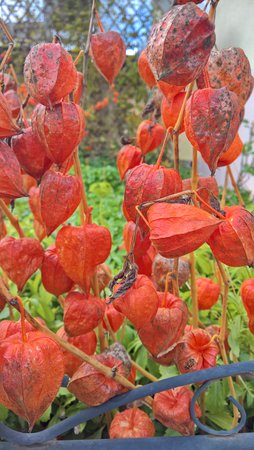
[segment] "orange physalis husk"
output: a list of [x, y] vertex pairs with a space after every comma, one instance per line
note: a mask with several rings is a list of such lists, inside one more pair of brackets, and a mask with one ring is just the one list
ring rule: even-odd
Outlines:
[[106, 260], [110, 253], [112, 242], [111, 235], [109, 231], [106, 227], [88, 223], [89, 219], [89, 212], [86, 217], [86, 223], [82, 226], [63, 226], [58, 233], [56, 237], [56, 248], [60, 263], [67, 275], [77, 284], [87, 292], [89, 292], [92, 274], [94, 274], [97, 266]]
[[26, 193], [23, 188], [22, 182], [21, 169], [18, 161], [15, 155], [12, 150], [5, 142], [1, 141], [0, 144], [0, 171], [1, 175], [0, 180], [0, 197], [14, 198], [18, 198], [26, 196]]
[[[149, 165], [144, 163], [130, 170], [126, 179], [126, 184], [124, 196], [124, 214], [127, 220], [135, 222], [137, 215], [136, 205], [137, 206], [144, 202], [151, 201], [182, 191], [182, 181], [180, 176], [176, 170], [168, 168], [165, 168], [161, 166], [157, 168], [156, 165]], [[143, 229], [145, 225], [142, 218], [140, 218], [139, 226]]]
[[[136, 238], [133, 251], [134, 257], [136, 258], [145, 254], [149, 248], [151, 244], [150, 241], [149, 234], [145, 233], [138, 227], [137, 229]], [[123, 232], [124, 246], [128, 254], [131, 250], [131, 247], [134, 234], [136, 226], [134, 222], [130, 221], [125, 224]]]
[[15, 81], [10, 74], [5, 73], [1, 73], [0, 76], [0, 81], [1, 83], [3, 79], [4, 85], [4, 92], [5, 94], [8, 90], [12, 90], [17, 91], [17, 85]]
[[10, 137], [19, 134], [21, 131], [20, 127], [16, 125], [12, 118], [12, 113], [8, 103], [7, 100], [4, 95], [0, 92], [0, 139]]
[[238, 133], [237, 133], [232, 143], [228, 149], [220, 156], [217, 165], [217, 167], [221, 167], [229, 165], [233, 163], [238, 157], [242, 152], [244, 145]]
[[216, 365], [216, 358], [219, 352], [219, 348], [215, 341], [212, 341], [210, 334], [206, 331], [202, 329], [197, 328], [190, 331], [185, 334], [180, 343], [178, 343], [176, 350], [175, 362], [180, 373], [186, 373], [196, 371], [213, 367]]
[[218, 301], [221, 289], [219, 285], [208, 278], [197, 278], [196, 280], [197, 290], [198, 306], [199, 310], [207, 310], [209, 309]]
[[13, 237], [7, 236], [0, 241], [0, 265], [10, 279], [16, 284], [19, 291], [21, 291], [27, 281], [36, 270], [40, 268], [43, 258], [43, 249], [38, 240], [33, 238], [22, 238], [16, 239]]
[[9, 106], [11, 113], [13, 119], [17, 119], [20, 113], [20, 111], [21, 105], [17, 94], [15, 90], [9, 90], [3, 94]]
[[[166, 129], [170, 127], [174, 128], [174, 127], [176, 123], [183, 103], [185, 96], [185, 92], [181, 92], [177, 94], [173, 97], [173, 98], [169, 100], [164, 97], [162, 98], [161, 107], [161, 112], [163, 123]], [[184, 132], [184, 122], [182, 122], [179, 132], [180, 133]]]
[[[106, 306], [105, 315], [108, 320], [108, 321], [113, 332], [117, 332], [123, 323], [125, 316], [114, 308], [113, 304], [109, 304], [107, 305]], [[103, 319], [103, 326], [107, 331], [107, 326]]]
[[13, 137], [11, 143], [12, 148], [23, 170], [28, 174], [32, 176], [39, 181], [44, 173], [52, 165], [52, 161], [46, 156], [45, 148], [38, 139], [37, 135], [33, 132], [31, 127], [24, 129], [23, 134]]
[[213, 175], [216, 170], [218, 161], [221, 155], [226, 152], [232, 143], [237, 133], [240, 123], [240, 108], [237, 96], [226, 88], [217, 89], [208, 88], [196, 90], [189, 99], [186, 104], [184, 121], [186, 136], [196, 150], [199, 150], [204, 160], [208, 165]]
[[135, 263], [138, 267], [138, 272], [139, 274], [143, 274], [149, 277], [151, 277], [152, 273], [152, 266], [154, 258], [156, 254], [156, 250], [155, 249], [151, 244], [145, 254], [138, 256], [137, 255], [134, 259]]
[[144, 49], [141, 53], [138, 60], [138, 71], [140, 76], [144, 82], [148, 85], [150, 89], [156, 84], [156, 81], [149, 65], [149, 62], [148, 62], [146, 49]]
[[152, 122], [151, 120], [143, 120], [139, 125], [136, 134], [136, 139], [138, 147], [139, 147], [144, 155], [156, 149], [162, 144], [164, 137], [165, 132], [163, 127], [160, 124]]
[[160, 254], [167, 258], [173, 258], [181, 256], [194, 251], [207, 241], [210, 236], [216, 229], [222, 221], [212, 215], [201, 209], [191, 205], [179, 204], [156, 203], [149, 208], [147, 214], [150, 230], [150, 238], [153, 245]]
[[118, 298], [114, 300], [113, 305], [117, 310], [123, 314], [132, 322], [134, 326], [138, 329], [145, 325], [146, 323], [150, 322], [152, 318], [156, 315], [159, 303], [158, 295], [151, 281], [147, 276], [143, 275], [138, 275], [136, 281], [133, 285], [125, 294]]
[[[203, 200], [207, 202], [207, 200], [209, 197], [209, 190], [216, 197], [220, 196], [219, 195], [219, 188], [215, 177], [198, 177], [197, 188], [207, 188], [205, 189], [200, 189], [198, 193]], [[182, 181], [183, 187], [183, 191], [192, 189], [192, 180], [193, 179], [189, 178], [187, 179], [183, 179]]]
[[71, 56], [59, 43], [44, 43], [33, 46], [26, 58], [24, 66], [24, 79], [31, 96], [39, 102], [47, 106], [50, 106], [58, 102], [75, 88], [77, 76], [77, 72]]
[[[175, 430], [184, 435], [194, 435], [194, 423], [191, 418], [190, 413], [190, 403], [193, 397], [193, 393], [188, 387], [184, 386], [180, 387], [155, 394], [153, 405], [153, 411], [155, 418], [167, 427], [171, 428]], [[202, 413], [197, 403], [195, 405], [195, 413], [196, 417], [201, 417]]]
[[[97, 343], [97, 339], [96, 335], [94, 331], [88, 333], [73, 337], [69, 337], [65, 331], [63, 326], [57, 331], [57, 335], [63, 339], [76, 347], [88, 355], [93, 355], [95, 352]], [[63, 349], [62, 350], [65, 370], [65, 374], [71, 377], [80, 366], [82, 363], [81, 359], [73, 355], [69, 352]]]
[[160, 365], [168, 366], [176, 364], [175, 363], [175, 357], [176, 353], [177, 345], [171, 350], [170, 349], [167, 353], [160, 355], [162, 356], [157, 356], [157, 357], [150, 354], [151, 359], [153, 360]]
[[75, 211], [79, 205], [81, 200], [81, 183], [78, 177], [68, 175], [64, 175], [59, 172], [55, 172], [49, 169], [44, 175], [41, 181], [40, 187], [41, 209], [41, 216], [46, 228], [48, 237], [56, 228], [67, 220]]
[[120, 150], [117, 155], [117, 165], [119, 173], [121, 180], [123, 180], [127, 172], [127, 171], [140, 164], [142, 160], [142, 153], [140, 149], [139, 148], [132, 145], [124, 145]]
[[99, 292], [102, 292], [108, 285], [111, 279], [113, 278], [112, 273], [109, 267], [105, 264], [100, 264], [97, 268], [97, 270], [96, 270], [98, 282]]
[[232, 267], [238, 267], [246, 265], [252, 266], [254, 262], [254, 216], [244, 208], [240, 206], [225, 207], [226, 218], [213, 233], [210, 237], [207, 242], [210, 246], [214, 255], [219, 261]]
[[81, 99], [83, 92], [83, 88], [84, 78], [83, 73], [82, 73], [78, 71], [77, 74], [77, 78], [74, 90], [73, 91], [73, 99], [74, 103], [79, 103]]
[[42, 105], [37, 105], [32, 116], [32, 129], [45, 149], [46, 154], [49, 159], [59, 165], [69, 158], [83, 138], [85, 133], [85, 125], [84, 112], [77, 104], [62, 102], [49, 109]]
[[42, 223], [41, 210], [40, 192], [40, 188], [38, 187], [31, 187], [29, 191], [29, 206], [31, 211], [33, 215], [36, 220]]
[[[0, 340], [3, 340], [18, 333], [21, 334], [22, 332], [22, 323], [20, 319], [18, 321], [6, 320], [2, 320], [0, 323]], [[26, 333], [31, 332], [36, 332], [37, 330], [26, 320], [24, 320], [24, 328]], [[37, 317], [37, 320], [43, 325], [45, 325], [45, 321], [42, 319]]]
[[[68, 385], [68, 389], [72, 393], [82, 402], [90, 406], [95, 406], [105, 402], [116, 395], [117, 395], [126, 391], [126, 389], [112, 378], [107, 377], [89, 364], [84, 362], [77, 370], [72, 377]], [[95, 359], [106, 366], [111, 368], [115, 368], [118, 374], [125, 376], [126, 372], [123, 361], [105, 352], [99, 355], [95, 355]]]
[[[152, 270], [152, 280], [157, 290], [164, 292], [165, 288], [166, 278], [168, 273], [172, 274], [173, 271], [174, 259], [169, 259], [164, 257], [157, 253], [153, 261]], [[189, 279], [190, 275], [190, 266], [188, 261], [180, 257], [178, 268], [178, 284], [180, 288]], [[172, 278], [169, 274], [168, 281], [168, 291], [171, 292], [173, 288], [172, 283]]]
[[111, 423], [109, 430], [109, 435], [110, 439], [133, 438], [144, 438], [153, 437], [155, 434], [155, 428], [152, 421], [148, 415], [143, 411], [136, 407], [127, 409], [125, 411], [117, 413]]
[[179, 86], [168, 84], [167, 82], [160, 80], [162, 81], [157, 81], [157, 86], [162, 93], [165, 98], [169, 101], [171, 101], [173, 98], [175, 96], [185, 88], [185, 86]]
[[56, 248], [53, 244], [44, 252], [44, 256], [43, 261], [41, 267], [41, 280], [43, 285], [46, 290], [56, 296], [58, 296], [62, 294], [70, 291], [74, 284], [72, 280], [67, 276], [59, 262], [59, 259], [57, 253]]
[[54, 400], [60, 387], [64, 373], [64, 368], [62, 352], [57, 343], [49, 337], [38, 331], [27, 333], [26, 337], [22, 342], [22, 334], [17, 334], [10, 337], [0, 345], [0, 379], [1, 383], [0, 396], [0, 402], [16, 414], [27, 420], [30, 432], [35, 423]]
[[64, 304], [64, 328], [69, 336], [78, 336], [82, 334], [85, 334], [93, 330], [100, 324], [103, 318], [105, 311], [105, 303], [99, 298], [91, 295], [87, 296], [78, 292], [70, 292], [65, 299]]
[[161, 354], [165, 354], [172, 349], [173, 349], [178, 341], [182, 336], [188, 320], [188, 309], [186, 304], [179, 298], [169, 293], [157, 292], [159, 299], [159, 306], [155, 316], [147, 323], [138, 330], [138, 334], [143, 344], [153, 356], [160, 356]]
[[249, 321], [248, 323], [249, 329], [253, 335], [254, 333], [254, 279], [252, 278], [251, 278], [244, 281], [241, 286], [240, 293], [243, 304], [248, 316]]
[[154, 74], [156, 80], [161, 80], [173, 85], [186, 85], [194, 80], [199, 76], [207, 61], [215, 42], [214, 26], [210, 21], [208, 15], [199, 8], [192, 2], [182, 6], [173, 6], [163, 17], [160, 21], [155, 24], [150, 35], [147, 48], [147, 55], [150, 66]]
[[[242, 49], [233, 47], [234, 48], [227, 48], [220, 50], [212, 49], [205, 71], [210, 87], [217, 89], [222, 87], [226, 87], [237, 95], [241, 107], [242, 109], [253, 91], [253, 78], [251, 72], [250, 62]], [[197, 82], [199, 88], [205, 87], [205, 77], [201, 75]]]
[[35, 178], [30, 175], [23, 173], [22, 176], [22, 183], [24, 191], [28, 194], [29, 194], [30, 189], [33, 187], [37, 187], [38, 185], [38, 184]]
[[94, 62], [97, 69], [108, 82], [111, 86], [123, 65], [126, 57], [126, 48], [124, 42], [121, 37], [120, 34], [115, 31], [108, 31], [94, 34], [91, 36], [90, 51], [91, 56]]

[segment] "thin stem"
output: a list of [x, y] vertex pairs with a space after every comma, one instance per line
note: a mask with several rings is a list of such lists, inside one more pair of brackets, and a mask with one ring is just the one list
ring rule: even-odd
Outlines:
[[9, 42], [8, 48], [4, 56], [0, 65], [0, 71], [3, 70], [7, 62], [9, 57], [12, 52], [14, 46], [14, 42], [13, 38], [8, 29], [6, 25], [2, 19], [0, 17], [0, 27], [1, 27]]
[[178, 133], [181, 127], [183, 121], [185, 108], [187, 101], [191, 94], [194, 86], [194, 80], [193, 82], [189, 84], [184, 98], [183, 103], [180, 110], [178, 118], [173, 130], [173, 134]]
[[26, 333], [25, 324], [24, 307], [21, 299], [18, 295], [16, 298], [19, 305], [20, 316], [21, 322], [21, 329], [22, 339], [23, 343], [27, 342], [27, 337]]
[[172, 138], [173, 144], [174, 162], [174, 167], [177, 172], [179, 172], [179, 163], [180, 165], [179, 158], [179, 133], [177, 132], [173, 134], [173, 140]]
[[65, 300], [63, 296], [64, 295], [59, 295], [57, 298], [57, 299], [59, 303], [62, 308], [63, 310], [64, 308], [64, 306]]
[[220, 219], [225, 220], [227, 219], [221, 214], [221, 213], [214, 209], [211, 205], [204, 201], [200, 195], [199, 195], [197, 191], [195, 191], [195, 194], [198, 200], [205, 206], [213, 213], [219, 217]]
[[178, 276], [179, 262], [179, 258], [174, 258], [173, 266], [172, 283], [173, 290], [173, 294], [177, 297], [179, 296], [179, 281]]
[[209, 17], [210, 21], [214, 23], [215, 21], [216, 9], [219, 2], [219, 0], [211, 0], [211, 5], [209, 13]]
[[80, 50], [75, 60], [74, 61], [74, 65], [76, 66], [80, 60], [84, 55], [84, 50]]
[[193, 326], [194, 328], [198, 328], [199, 316], [198, 318], [199, 312], [198, 304], [197, 291], [196, 279], [195, 266], [195, 257], [194, 252], [190, 252], [190, 263], [191, 283], [191, 288], [192, 306], [193, 322]]
[[17, 77], [16, 72], [13, 66], [13, 64], [10, 64], [10, 72], [13, 78], [17, 85], [19, 85], [19, 82]]
[[159, 169], [165, 149], [166, 145], [170, 132], [172, 129], [172, 127], [168, 127], [170, 128], [167, 128], [166, 132], [162, 146], [161, 150], [156, 163], [154, 167], [154, 169]]
[[192, 181], [191, 179], [192, 184], [192, 188], [195, 192], [197, 190], [198, 186], [198, 156], [197, 151], [194, 147], [193, 149], [192, 164]]
[[[224, 341], [220, 341], [220, 350], [222, 357], [223, 363], [226, 365], [228, 365], [228, 361], [227, 354], [225, 348]], [[228, 381], [230, 392], [230, 393], [232, 396], [232, 397], [236, 398], [236, 392], [234, 386], [232, 377], [228, 377]], [[234, 427], [237, 425], [239, 417], [239, 413], [237, 408], [233, 405], [233, 413], [234, 417], [233, 418], [232, 427]]]
[[88, 209], [88, 205], [87, 200], [85, 188], [83, 181], [80, 163], [78, 152], [78, 148], [76, 148], [74, 152], [74, 165], [75, 175], [79, 178], [81, 185], [81, 194], [82, 196], [80, 206], [80, 218], [81, 224], [84, 224], [84, 214], [87, 214]]
[[101, 22], [97, 9], [95, 12], [97, 23], [101, 32], [104, 32], [104, 29]]
[[228, 184], [228, 180], [229, 176], [228, 168], [227, 166], [225, 177], [223, 189], [222, 197], [220, 206], [222, 210], [224, 209], [226, 202], [227, 188]]
[[26, 237], [20, 225], [18, 220], [11, 212], [5, 203], [1, 198], [0, 200], [0, 207], [4, 213], [8, 218], [13, 227], [15, 228], [18, 233], [20, 238]]
[[224, 344], [226, 336], [227, 326], [227, 307], [228, 299], [229, 285], [229, 281], [226, 273], [221, 262], [216, 259], [217, 264], [222, 277], [223, 282], [224, 286], [223, 296], [222, 303], [222, 314], [221, 318], [220, 337], [220, 341]]
[[96, 8], [96, 1], [92, 0], [90, 18], [88, 33], [86, 42], [84, 50], [83, 69], [83, 77], [84, 75], [83, 84], [82, 104], [84, 108], [87, 86], [87, 74], [88, 68], [89, 52], [91, 39], [93, 24], [95, 16]]
[[238, 199], [241, 206], [245, 206], [245, 204], [243, 200], [240, 192], [234, 177], [231, 168], [229, 164], [227, 167], [227, 168], [231, 181], [231, 182], [236, 193]]

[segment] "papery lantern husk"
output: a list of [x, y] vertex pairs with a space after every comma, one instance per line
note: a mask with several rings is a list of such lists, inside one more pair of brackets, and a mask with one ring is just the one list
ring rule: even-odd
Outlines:
[[156, 203], [149, 208], [147, 214], [150, 230], [150, 238], [153, 245], [159, 254], [167, 258], [172, 258], [179, 257], [196, 250], [209, 238], [219, 225], [221, 221], [205, 211], [192, 205], [178, 204]]
[[[112, 303], [106, 305], [105, 315], [108, 321], [113, 332], [117, 332], [123, 323], [125, 317], [126, 316], [115, 309]], [[103, 326], [106, 331], [108, 329], [106, 324], [103, 319]]]
[[110, 267], [105, 264], [100, 264], [97, 268], [96, 272], [97, 274], [98, 284], [99, 292], [101, 292], [106, 288], [113, 277]]
[[[188, 387], [184, 386], [155, 394], [153, 405], [153, 412], [156, 419], [166, 426], [175, 430], [184, 435], [194, 435], [194, 423], [191, 418], [190, 413], [190, 404], [193, 397], [193, 392]], [[202, 413], [197, 403], [195, 405], [195, 413], [196, 417], [201, 417]]]
[[[22, 332], [22, 324], [20, 318], [18, 321], [8, 320], [2, 320], [0, 323], [0, 340], [3, 340], [18, 333], [19, 334], [23, 333]], [[36, 332], [37, 330], [26, 320], [24, 320], [24, 328], [26, 333], [31, 332]], [[45, 325], [45, 321], [42, 318], [38, 317], [36, 319], [43, 325]]]
[[6, 73], [1, 73], [0, 76], [0, 80], [1, 84], [3, 80], [4, 85], [4, 92], [5, 94], [8, 90], [12, 90], [17, 91], [17, 84], [11, 75]]
[[[176, 170], [162, 167], [156, 168], [156, 166], [143, 163], [133, 169], [129, 172], [127, 177], [124, 198], [124, 213], [126, 220], [135, 222], [137, 217], [136, 207], [142, 203], [155, 200], [182, 191], [182, 181], [180, 176]], [[139, 225], [142, 228], [146, 227], [142, 218], [140, 218]]]
[[[73, 375], [68, 385], [68, 390], [78, 398], [82, 402], [90, 406], [95, 406], [103, 403], [116, 395], [117, 395], [126, 391], [126, 389], [112, 378], [107, 377], [85, 361]], [[117, 374], [125, 376], [125, 370], [123, 362], [109, 354], [103, 353], [94, 357], [97, 361], [108, 367], [112, 368], [114, 367], [117, 372]]]
[[[142, 232], [142, 230], [138, 227], [137, 229], [135, 242], [133, 252], [135, 258], [141, 256], [145, 254], [149, 248], [151, 244], [150, 241], [149, 234]], [[130, 221], [125, 224], [123, 232], [124, 246], [126, 250], [127, 253], [129, 253], [131, 249], [132, 242], [135, 231], [136, 225], [135, 223]]]
[[184, 5], [172, 7], [163, 17], [160, 21], [155, 24], [150, 35], [147, 48], [147, 53], [148, 61], [153, 72], [156, 80], [161, 80], [173, 85], [186, 85], [197, 78], [205, 66], [215, 42], [214, 26], [210, 21], [208, 15], [192, 3], [189, 3]]
[[138, 272], [139, 274], [143, 274], [149, 277], [153, 276], [152, 275], [152, 266], [154, 258], [156, 254], [156, 250], [155, 249], [151, 244], [148, 250], [147, 250], [145, 254], [138, 256], [134, 258], [135, 263], [138, 267]]
[[125, 411], [117, 413], [111, 423], [109, 430], [109, 435], [110, 439], [133, 438], [144, 438], [153, 437], [155, 434], [155, 428], [152, 421], [148, 415], [143, 411], [136, 407], [127, 409]]
[[210, 279], [206, 278], [202, 277], [204, 278], [196, 278], [197, 292], [198, 306], [199, 310], [207, 310], [211, 308], [218, 301], [221, 289], [221, 287], [216, 283]]
[[213, 233], [210, 237], [207, 242], [210, 246], [215, 257], [221, 262], [232, 267], [238, 267], [246, 265], [253, 266], [254, 260], [254, 216], [244, 208], [240, 206], [225, 207], [226, 214], [225, 219]]
[[67, 275], [77, 284], [87, 292], [89, 292], [90, 285], [92, 276], [95, 272], [97, 266], [106, 260], [110, 253], [112, 242], [111, 236], [109, 230], [105, 227], [94, 224], [85, 223], [83, 226], [63, 226], [58, 233], [56, 237], [56, 245], [59, 261]]
[[[158, 253], [153, 260], [152, 271], [152, 280], [155, 286], [157, 291], [165, 292], [165, 286], [167, 274], [173, 272], [174, 259], [165, 258]], [[189, 279], [190, 275], [190, 264], [186, 259], [180, 258], [178, 265], [178, 284], [180, 288]], [[168, 291], [171, 292], [173, 288], [172, 283], [172, 278], [170, 275], [168, 278]]]
[[42, 263], [44, 251], [41, 245], [37, 239], [31, 238], [22, 238], [16, 239], [13, 237], [7, 236], [0, 241], [0, 266], [11, 280], [16, 284], [19, 291], [21, 291], [27, 281], [36, 270], [39, 269]]
[[[244, 107], [252, 92], [253, 88], [253, 77], [252, 77], [250, 64], [248, 59], [244, 52], [241, 48], [233, 47], [220, 50], [214, 49], [211, 51], [205, 71], [210, 87], [217, 89], [222, 87], [226, 87], [237, 95], [241, 109]], [[204, 76], [201, 75], [197, 82], [199, 88], [205, 88], [205, 83]]]
[[11, 143], [12, 148], [23, 170], [28, 174], [32, 176], [39, 181], [44, 173], [52, 165], [52, 161], [46, 156], [45, 148], [38, 139], [37, 135], [33, 132], [31, 127], [24, 129], [23, 134], [13, 137]]
[[47, 106], [51, 106], [58, 102], [75, 88], [77, 76], [77, 71], [71, 56], [59, 43], [42, 43], [32, 47], [26, 58], [24, 66], [24, 79], [31, 96], [39, 102]]
[[73, 91], [73, 99], [74, 103], [79, 103], [82, 97], [83, 93], [84, 80], [84, 76], [83, 73], [78, 71], [77, 74], [77, 78], [74, 90]]
[[87, 296], [78, 292], [70, 292], [65, 299], [64, 304], [64, 328], [69, 336], [78, 336], [89, 332], [94, 330], [101, 322], [103, 318], [105, 310], [105, 303], [99, 298], [91, 295]]
[[187, 373], [214, 367], [216, 364], [216, 358], [219, 352], [219, 348], [215, 341], [212, 341], [210, 334], [206, 331], [202, 329], [197, 328], [190, 331], [185, 334], [181, 341], [177, 346], [175, 360], [178, 370], [182, 373]]
[[[92, 355], [96, 352], [97, 339], [96, 335], [94, 331], [88, 333], [73, 337], [68, 336], [63, 327], [62, 327], [56, 332], [59, 337], [73, 345], [88, 355]], [[82, 360], [62, 348], [63, 360], [64, 360], [65, 374], [71, 377], [76, 371], [80, 366], [82, 364]]]
[[91, 38], [90, 47], [90, 53], [93, 60], [97, 69], [108, 82], [111, 86], [123, 65], [126, 57], [126, 48], [124, 42], [121, 37], [120, 34], [115, 31], [106, 31], [108, 32], [103, 32], [92, 34]]
[[157, 81], [157, 86], [162, 93], [165, 98], [169, 101], [173, 99], [178, 93], [184, 90], [185, 86], [179, 86], [168, 84], [168, 83], [161, 80], [162, 81]]
[[74, 284], [72, 280], [67, 276], [59, 262], [59, 259], [57, 254], [56, 247], [53, 245], [45, 249], [43, 261], [41, 267], [41, 280], [44, 287], [47, 291], [58, 297], [58, 296], [71, 290]]
[[159, 306], [156, 314], [151, 321], [147, 323], [138, 330], [138, 334], [143, 344], [153, 356], [157, 357], [167, 353], [174, 348], [178, 341], [182, 336], [188, 320], [188, 309], [186, 304], [179, 298], [169, 293], [165, 293], [157, 292], [159, 299]]
[[120, 150], [117, 155], [117, 165], [119, 173], [121, 180], [123, 180], [124, 179], [127, 172], [134, 167], [140, 164], [142, 160], [142, 153], [140, 149], [139, 148], [132, 145], [124, 145]]
[[[163, 123], [166, 129], [170, 127], [174, 128], [175, 125], [179, 116], [180, 111], [185, 97], [185, 92], [178, 92], [173, 98], [169, 100], [165, 97], [162, 98], [161, 107], [161, 114]], [[182, 122], [179, 132], [180, 133], [184, 132], [184, 122]]]
[[141, 53], [138, 60], [138, 70], [139, 74], [143, 81], [147, 84], [150, 89], [156, 84], [156, 81], [149, 65], [149, 63], [147, 57], [146, 49], [144, 49]]
[[37, 105], [32, 116], [32, 129], [45, 149], [46, 154], [49, 159], [59, 165], [61, 165], [65, 160], [71, 156], [75, 149], [82, 140], [85, 133], [85, 126], [84, 111], [75, 103], [70, 103], [62, 102], [49, 109], [42, 105]]
[[11, 113], [13, 119], [17, 119], [20, 113], [21, 105], [17, 94], [15, 90], [9, 90], [3, 94], [9, 106]]
[[0, 171], [1, 175], [0, 180], [0, 197], [14, 198], [18, 198], [26, 196], [26, 192], [24, 190], [22, 182], [21, 169], [18, 160], [12, 150], [5, 142], [1, 141], [0, 144]]
[[120, 297], [114, 300], [113, 305], [117, 310], [123, 314], [132, 322], [134, 326], [138, 329], [145, 325], [146, 323], [150, 322], [152, 318], [156, 315], [159, 303], [158, 295], [151, 281], [147, 276], [143, 275], [138, 275], [137, 279], [130, 289], [126, 293]]
[[222, 154], [219, 158], [217, 165], [217, 167], [221, 167], [226, 166], [231, 164], [239, 157], [243, 150], [244, 146], [244, 145], [238, 133], [237, 134], [232, 143], [226, 152], [222, 153]]
[[237, 133], [240, 123], [240, 108], [237, 96], [226, 88], [216, 89], [209, 88], [196, 90], [187, 101], [184, 120], [186, 136], [196, 150], [199, 150], [204, 160], [208, 165], [213, 176], [216, 170], [218, 161], [221, 155], [226, 152], [232, 143]]
[[4, 95], [0, 92], [0, 139], [5, 138], [7, 138], [18, 134], [22, 132], [20, 127], [16, 125], [17, 124], [13, 121], [11, 109]]
[[49, 169], [44, 175], [41, 181], [40, 187], [41, 209], [41, 214], [42, 220], [46, 228], [47, 235], [49, 235], [60, 225], [70, 218], [78, 207], [81, 201], [81, 183], [79, 178], [75, 176], [64, 175], [59, 172], [55, 172]]
[[143, 120], [139, 125], [136, 134], [136, 139], [138, 147], [139, 147], [144, 155], [154, 150], [159, 147], [162, 143], [164, 138], [165, 133], [164, 129], [160, 124], [152, 122], [151, 120]]
[[240, 291], [241, 298], [245, 309], [247, 313], [248, 317], [253, 317], [254, 319], [254, 278], [245, 279], [241, 286]]
[[27, 341], [23, 342], [21, 334], [17, 334], [8, 338], [0, 346], [0, 379], [1, 383], [0, 396], [0, 403], [11, 409], [16, 414], [27, 420], [30, 432], [35, 423], [54, 400], [60, 387], [64, 373], [64, 368], [62, 352], [57, 343], [47, 336], [40, 332], [36, 331], [26, 334]]

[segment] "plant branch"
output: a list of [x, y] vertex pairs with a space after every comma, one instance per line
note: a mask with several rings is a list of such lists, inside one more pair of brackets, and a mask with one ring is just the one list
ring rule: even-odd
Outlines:
[[11, 212], [5, 203], [4, 200], [0, 199], [0, 207], [4, 213], [8, 218], [13, 227], [15, 228], [18, 233], [20, 238], [26, 237], [20, 225], [18, 220]]
[[95, 16], [96, 10], [96, 1], [92, 0], [89, 26], [87, 38], [84, 50], [83, 69], [83, 77], [84, 75], [83, 85], [82, 106], [84, 107], [86, 93], [87, 87], [87, 74], [88, 68], [89, 52], [91, 39], [93, 24]]

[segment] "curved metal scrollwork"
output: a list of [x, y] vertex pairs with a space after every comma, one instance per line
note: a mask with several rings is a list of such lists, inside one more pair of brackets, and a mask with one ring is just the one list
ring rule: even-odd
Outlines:
[[[186, 385], [205, 382], [197, 391], [193, 400], [193, 404], [199, 396], [203, 387], [204, 391], [207, 387], [207, 381], [209, 382], [230, 376], [242, 375], [248, 373], [254, 372], [254, 361], [240, 363], [222, 366], [181, 375], [154, 382], [115, 397], [101, 405], [89, 408], [79, 412], [75, 415], [65, 419], [61, 422], [43, 431], [32, 433], [24, 433], [15, 431], [0, 423], [0, 437], [15, 444], [24, 445], [31, 445], [44, 443], [57, 437], [83, 422], [90, 420], [106, 412], [151, 395], [170, 389]], [[246, 415], [244, 409], [240, 406], [236, 400], [231, 398], [231, 400], [239, 410], [241, 415], [241, 420], [237, 427], [229, 431], [215, 431], [208, 427], [204, 430], [204, 425], [200, 423], [192, 411], [192, 418], [197, 425], [209, 434], [226, 436], [230, 434], [235, 433], [241, 429], [243, 421], [245, 422]]]
[[206, 382], [200, 387], [196, 391], [191, 401], [190, 407], [190, 411], [191, 417], [195, 424], [203, 431], [208, 434], [215, 435], [225, 436], [229, 436], [238, 433], [244, 427], [246, 423], [247, 417], [246, 413], [242, 405], [233, 397], [229, 395], [228, 399], [238, 410], [240, 414], [240, 422], [233, 428], [229, 430], [215, 430], [202, 423], [196, 416], [195, 411], [195, 404], [198, 399], [202, 393], [206, 391], [209, 386], [217, 380], [211, 380]]

